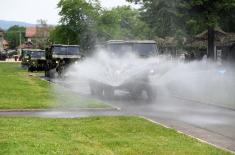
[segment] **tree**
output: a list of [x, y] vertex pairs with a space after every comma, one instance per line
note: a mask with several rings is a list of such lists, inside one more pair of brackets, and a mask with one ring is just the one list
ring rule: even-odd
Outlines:
[[25, 40], [25, 27], [21, 27], [17, 25], [11, 27], [7, 30], [6, 35], [6, 39], [9, 43], [9, 47], [10, 49], [14, 49], [18, 47], [21, 44], [19, 43], [23, 43]]
[[61, 30], [67, 30], [63, 33], [66, 33], [66, 41], [67, 39], [69, 44], [80, 44], [83, 49], [85, 50], [91, 48], [95, 42], [96, 34], [95, 27], [96, 29], [96, 18], [98, 18], [99, 14], [100, 6], [99, 2], [96, 0], [91, 0], [88, 2], [85, 0], [60, 0], [59, 4], [58, 2], [58, 7], [61, 9], [59, 13], [61, 17], [60, 21], [61, 25], [56, 30], [55, 34], [61, 32], [63, 31]]
[[97, 29], [98, 36], [97, 36], [99, 40], [103, 41], [113, 39], [143, 39], [150, 38], [149, 28], [148, 27], [144, 22], [140, 20], [138, 11], [134, 9], [132, 9], [128, 6], [124, 6], [122, 7], [118, 7], [111, 10], [103, 10], [98, 20]]
[[78, 44], [77, 38], [77, 34], [72, 31], [69, 27], [68, 25], [60, 25], [56, 26], [51, 32], [50, 30], [50, 37], [49, 39], [51, 43], [56, 44]]
[[181, 4], [185, 10], [186, 12], [183, 14], [190, 15], [190, 19], [188, 19], [192, 21], [196, 24], [202, 25], [206, 27], [207, 27], [208, 33], [208, 57], [214, 58], [214, 48], [215, 32], [214, 30], [216, 26], [220, 25], [221, 17], [225, 16], [230, 14], [233, 8], [234, 10], [235, 6], [235, 0], [190, 0], [192, 1], [186, 0], [182, 0]]
[[179, 1], [180, 0], [126, 0], [130, 2], [139, 3], [141, 6], [140, 12], [141, 16], [141, 19], [147, 23], [151, 29], [154, 34], [155, 35], [160, 37], [173, 36], [175, 35], [178, 29], [178, 23], [179, 21], [177, 11], [177, 5]]

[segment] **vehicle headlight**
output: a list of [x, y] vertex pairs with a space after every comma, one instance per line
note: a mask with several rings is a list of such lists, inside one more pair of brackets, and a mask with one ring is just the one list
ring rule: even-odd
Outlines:
[[75, 64], [78, 64], [78, 61], [75, 61]]
[[60, 63], [58, 62], [60, 61], [56, 61], [56, 64]]
[[29, 60], [25, 60], [28, 62], [29, 62]]

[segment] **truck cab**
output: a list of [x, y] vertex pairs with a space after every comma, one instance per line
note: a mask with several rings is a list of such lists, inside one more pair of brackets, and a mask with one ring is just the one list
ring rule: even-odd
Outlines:
[[[90, 80], [89, 85], [90, 83], [90, 88], [91, 94], [95, 95], [96, 96], [108, 98], [113, 97], [115, 94], [115, 90], [123, 90], [127, 92], [134, 98], [139, 98], [143, 93], [147, 94], [147, 100], [149, 101], [153, 101], [155, 97], [155, 94], [151, 85], [149, 82], [149, 77], [151, 70], [141, 70], [141, 73], [137, 75], [133, 76], [130, 77], [130, 79], [126, 79], [123, 84], [112, 86], [114, 85], [110, 85], [94, 80]], [[111, 40], [106, 42], [103, 46], [98, 45], [101, 48], [109, 54], [113, 55], [121, 59], [126, 56], [129, 56], [126, 54], [131, 53], [141, 58], [147, 58], [154, 57], [158, 55], [158, 51], [157, 46], [155, 41], [149, 40], [133, 40], [129, 41], [117, 40]], [[120, 72], [120, 74], [116, 76], [122, 76]], [[115, 72], [117, 71], [112, 71]]]
[[46, 57], [45, 76], [47, 77], [54, 78], [57, 74], [59, 78], [60, 77], [61, 77], [64, 70], [70, 66], [70, 65], [83, 58], [83, 54], [81, 53], [80, 46], [78, 45], [53, 45], [46, 49]]

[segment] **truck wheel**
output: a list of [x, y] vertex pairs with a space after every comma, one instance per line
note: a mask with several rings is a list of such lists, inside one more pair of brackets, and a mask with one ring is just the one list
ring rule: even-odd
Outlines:
[[29, 66], [31, 67], [28, 67], [28, 72], [33, 72], [33, 70], [34, 72], [33, 67]]
[[49, 71], [45, 71], [45, 77], [49, 77]]
[[103, 95], [103, 89], [100, 85], [99, 83], [92, 81], [90, 81], [89, 84], [91, 95], [97, 96], [98, 97], [102, 97]]
[[55, 78], [56, 71], [54, 70], [56, 69], [52, 69], [50, 70], [49, 71], [49, 78]]
[[114, 89], [112, 87], [108, 86], [104, 86], [103, 89], [103, 94], [104, 98], [108, 99], [112, 99], [114, 96]]
[[153, 90], [151, 86], [147, 84], [143, 84], [145, 85], [142, 85], [138, 87], [131, 91], [131, 95], [133, 99], [143, 99], [147, 101], [149, 103], [154, 101], [156, 97], [156, 95]]
[[156, 94], [153, 89], [150, 85], [147, 85], [144, 90], [146, 92], [147, 96], [147, 102], [152, 103], [150, 102], [154, 102], [156, 98]]

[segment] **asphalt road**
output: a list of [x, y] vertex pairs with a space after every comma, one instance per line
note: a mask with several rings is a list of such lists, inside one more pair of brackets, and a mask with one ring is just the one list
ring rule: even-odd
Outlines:
[[[70, 110], [58, 109], [54, 109], [38, 111], [12, 112], [0, 112], [0, 116], [30, 116], [41, 117], [64, 118], [71, 118], [91, 116], [110, 115], [116, 116], [121, 115], [141, 116], [175, 129], [182, 132], [216, 145], [230, 150], [235, 151], [235, 110], [219, 107], [212, 105], [205, 104], [194, 101], [179, 98], [164, 94], [159, 92], [157, 99], [154, 103], [147, 103], [143, 100], [133, 100], [126, 94], [122, 93], [118, 93], [116, 97], [111, 100], [106, 101], [114, 106], [120, 108], [119, 110], [115, 109], [98, 109], [94, 110], [90, 109], [77, 109]], [[81, 86], [79, 90], [74, 90], [83, 95], [89, 96], [89, 89], [85, 86]], [[69, 84], [66, 85], [69, 87]]]

